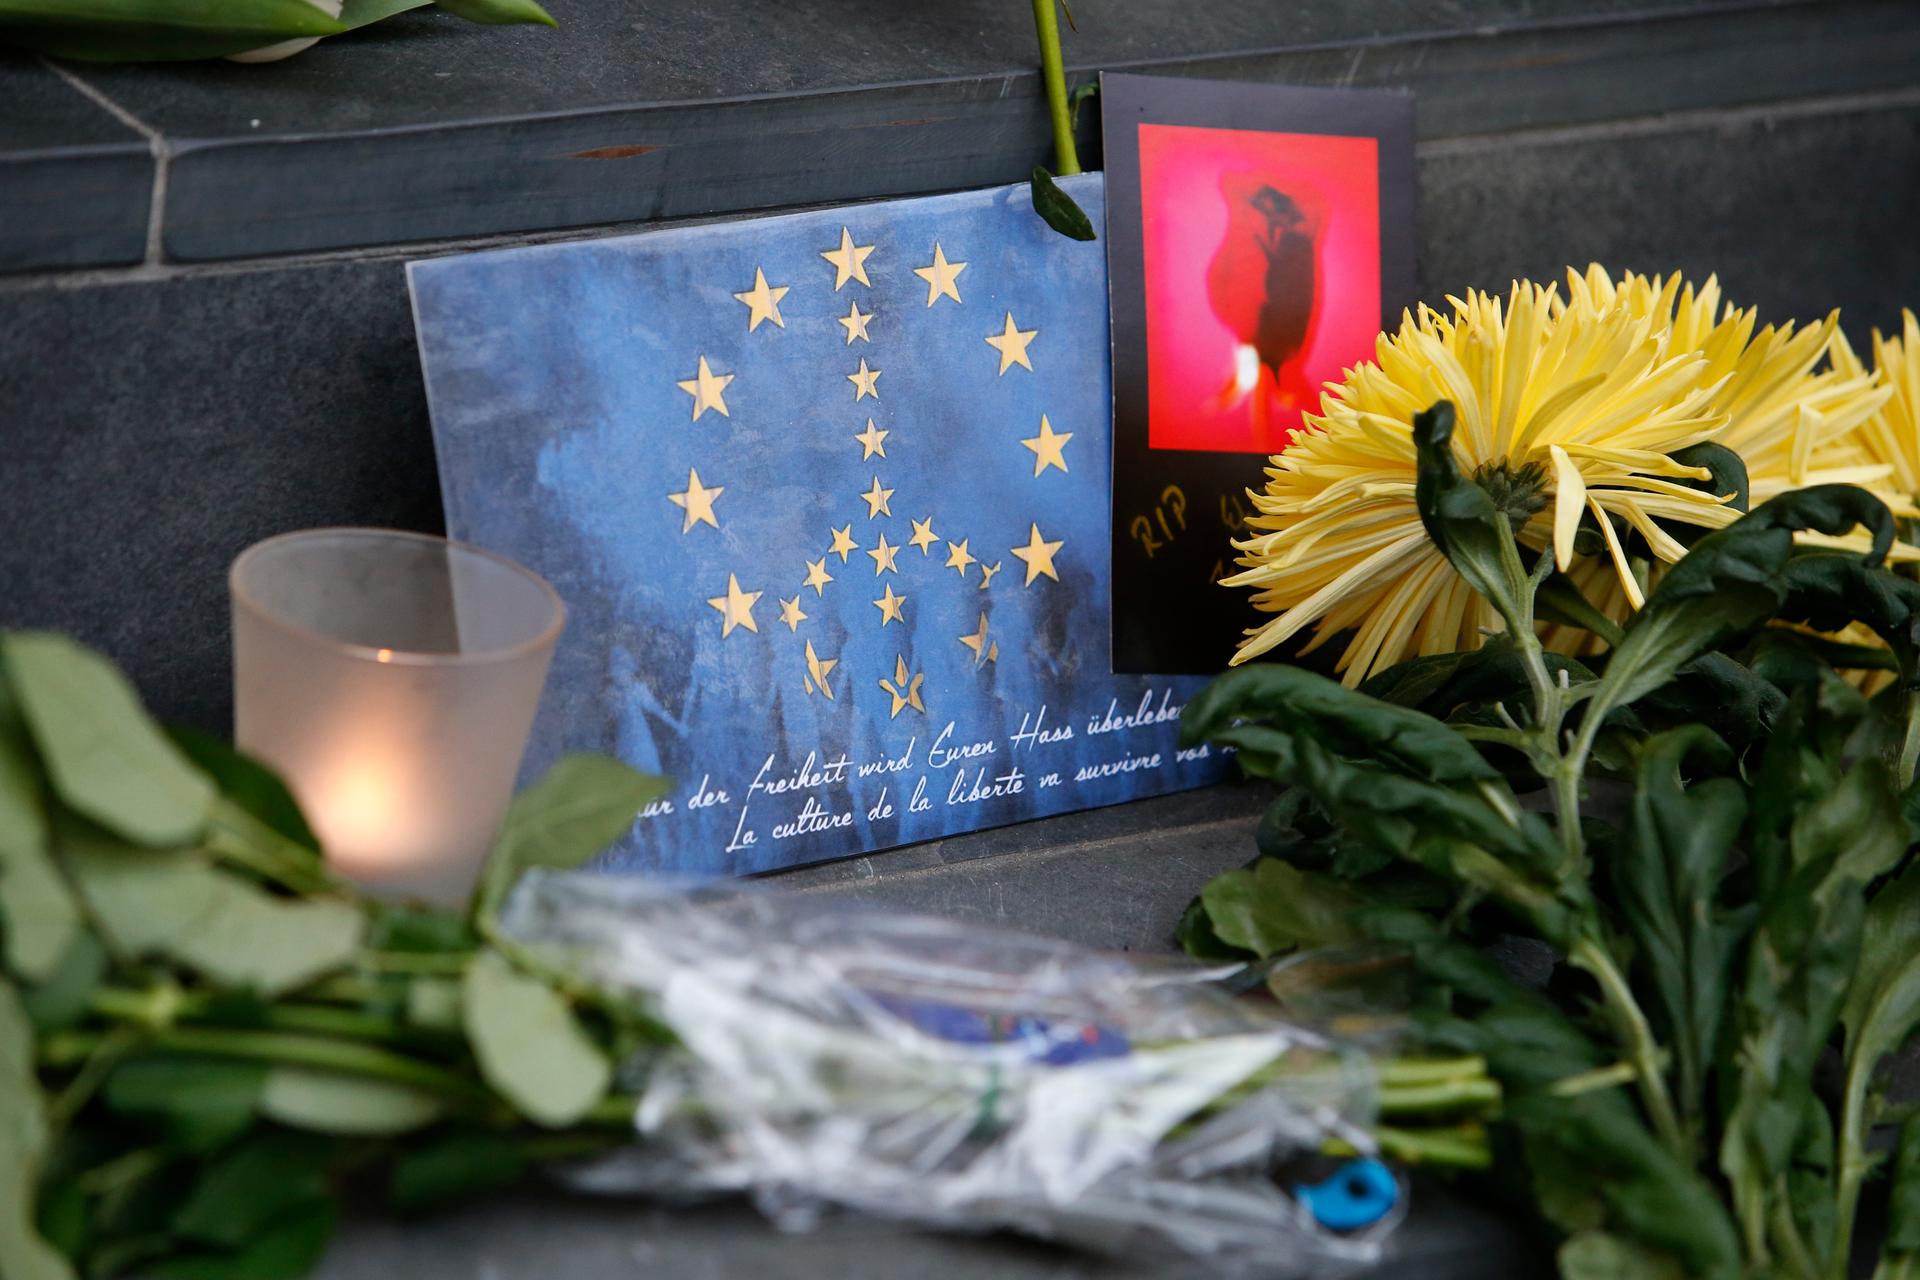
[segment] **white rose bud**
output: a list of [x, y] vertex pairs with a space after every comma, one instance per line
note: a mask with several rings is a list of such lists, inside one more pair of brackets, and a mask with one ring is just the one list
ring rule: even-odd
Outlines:
[[[287, 40], [259, 48], [227, 56], [228, 60], [241, 63], [263, 63], [281, 60], [292, 56], [316, 44], [321, 37], [308, 37]], [[344, 0], [307, 0], [310, 4], [336, 19], [341, 15]]]

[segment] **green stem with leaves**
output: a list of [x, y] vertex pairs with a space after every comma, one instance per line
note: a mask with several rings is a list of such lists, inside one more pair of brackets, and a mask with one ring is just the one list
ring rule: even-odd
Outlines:
[[1606, 1010], [1621, 1044], [1634, 1067], [1642, 1100], [1657, 1135], [1669, 1149], [1690, 1163], [1694, 1157], [1665, 1083], [1664, 1058], [1646, 1017], [1605, 945], [1583, 936], [1574, 946], [1568, 961], [1592, 976], [1601, 988]]
[[[1565, 719], [1578, 697], [1550, 672], [1534, 624], [1534, 600], [1554, 564], [1551, 549], [1541, 551], [1530, 573], [1523, 568], [1513, 528], [1504, 519], [1496, 521], [1499, 553], [1507, 589], [1489, 597], [1511, 634], [1534, 698], [1531, 757], [1552, 791], [1563, 855], [1556, 876], [1562, 884], [1585, 877], [1586, 861], [1579, 797], [1586, 764], [1607, 709], [1597, 697], [1573, 735], [1565, 733]], [[1635, 1069], [1639, 1096], [1658, 1137], [1676, 1156], [1692, 1163], [1693, 1152], [1666, 1085], [1663, 1056], [1644, 1012], [1606, 947], [1587, 935], [1574, 942], [1568, 960], [1595, 978], [1624, 1057]]]
[[[1850, 1051], [1847, 1056], [1844, 1089], [1840, 1117], [1835, 1133], [1834, 1173], [1835, 1181], [1835, 1245], [1828, 1274], [1831, 1280], [1846, 1280], [1849, 1268], [1851, 1239], [1861, 1190], [1870, 1168], [1864, 1139], [1870, 1126], [1870, 1089], [1875, 1062], [1861, 1060], [1867, 1055]], [[1849, 1050], [1858, 1048], [1850, 1043]]]

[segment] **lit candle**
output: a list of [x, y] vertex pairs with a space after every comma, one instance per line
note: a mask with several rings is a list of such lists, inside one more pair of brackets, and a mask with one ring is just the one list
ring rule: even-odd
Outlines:
[[470, 893], [504, 814], [565, 613], [558, 597], [540, 577], [509, 560], [448, 540], [384, 530], [332, 529], [286, 535], [258, 544], [237, 558], [232, 570], [237, 746], [278, 770], [300, 803], [334, 870], [381, 895], [458, 907]]

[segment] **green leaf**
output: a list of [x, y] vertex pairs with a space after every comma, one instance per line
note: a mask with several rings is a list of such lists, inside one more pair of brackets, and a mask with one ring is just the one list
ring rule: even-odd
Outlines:
[[481, 1131], [455, 1131], [442, 1135], [418, 1148], [404, 1150], [394, 1159], [389, 1190], [389, 1202], [396, 1211], [409, 1214], [420, 1213], [519, 1183], [526, 1174], [527, 1164], [520, 1142], [508, 1135]]
[[415, 907], [380, 904], [375, 907], [369, 930], [368, 945], [373, 950], [415, 953], [459, 953], [477, 949], [479, 939], [466, 918], [448, 912]]
[[1717, 912], [1714, 900], [1745, 818], [1744, 788], [1732, 778], [1687, 781], [1682, 771], [1689, 759], [1703, 760], [1710, 769], [1723, 769], [1731, 765], [1731, 752], [1708, 728], [1695, 724], [1654, 736], [1642, 747], [1632, 808], [1631, 836], [1614, 850], [1610, 868], [1621, 912], [1634, 945], [1633, 962], [1645, 988], [1655, 997], [1649, 1014], [1673, 1054], [1682, 1119], [1695, 1119], [1703, 1113], [1707, 1070], [1717, 1058], [1735, 954], [1749, 921]]
[[1840, 1016], [1850, 1046], [1859, 1043], [1871, 1011], [1893, 987], [1912, 978], [1902, 976], [1920, 962], [1920, 951], [1915, 950], [1915, 940], [1920, 937], [1920, 864], [1913, 864], [1873, 896], [1863, 921], [1858, 959]]
[[1592, 715], [1631, 704], [1662, 686], [1699, 654], [1772, 617], [1787, 601], [1790, 585], [1785, 571], [1794, 552], [1794, 534], [1805, 529], [1840, 536], [1862, 525], [1872, 533], [1873, 545], [1862, 563], [1873, 565], [1883, 560], [1895, 530], [1887, 507], [1867, 491], [1843, 485], [1822, 485], [1783, 494], [1701, 540], [1667, 572], [1629, 624], [1594, 695]]
[[354, 905], [338, 899], [276, 897], [244, 879], [216, 867], [195, 852], [156, 853], [119, 847], [78, 832], [61, 842], [68, 866], [111, 947], [128, 956], [163, 956], [226, 986], [250, 989], [268, 998], [296, 989], [350, 963], [363, 935], [364, 917]]
[[1031, 173], [1031, 194], [1034, 211], [1050, 228], [1074, 240], [1085, 242], [1097, 240], [1096, 233], [1087, 215], [1072, 198], [1058, 186], [1052, 174], [1044, 166], [1036, 166]]
[[1673, 1155], [1649, 1132], [1620, 1094], [1601, 1092], [1563, 1098], [1537, 1093], [1508, 1102], [1508, 1118], [1534, 1142], [1557, 1147], [1584, 1172], [1605, 1207], [1609, 1228], [1642, 1247], [1670, 1255], [1681, 1266], [1681, 1274], [1701, 1280], [1735, 1280], [1743, 1275], [1740, 1239], [1714, 1187], [1699, 1172]]
[[347, 1137], [389, 1136], [410, 1133], [433, 1123], [444, 1113], [444, 1103], [435, 1095], [417, 1088], [368, 1077], [286, 1065], [274, 1065], [267, 1074], [259, 1101], [261, 1113], [283, 1124], [312, 1132]]
[[1311, 792], [1319, 804], [1357, 838], [1454, 881], [1492, 894], [1531, 923], [1549, 941], [1563, 948], [1571, 944], [1581, 886], [1549, 881], [1558, 849], [1551, 832], [1538, 815], [1519, 810], [1503, 782], [1481, 782], [1471, 791], [1432, 784], [1333, 755], [1307, 732], [1294, 738], [1295, 768], [1292, 781]]
[[137, 844], [169, 848], [193, 841], [204, 829], [215, 792], [207, 778], [187, 761], [148, 718], [129, 682], [104, 658], [60, 636], [46, 633], [9, 633], [0, 642], [13, 688], [56, 795], [70, 808]]
[[1478, 482], [1460, 474], [1451, 442], [1455, 424], [1455, 405], [1442, 399], [1412, 419], [1412, 433], [1417, 452], [1415, 499], [1422, 522], [1431, 540], [1461, 576], [1508, 621], [1530, 616], [1525, 594], [1529, 588], [1517, 555], [1511, 525]]
[[462, 983], [455, 978], [413, 977], [407, 985], [406, 1017], [409, 1024], [423, 1029], [453, 1032], [460, 1031], [460, 1013], [462, 997]]
[[[1443, 718], [1467, 708], [1505, 704], [1515, 719], [1526, 721], [1533, 711], [1533, 692], [1511, 636], [1503, 633], [1489, 637], [1479, 650], [1412, 658], [1371, 677], [1358, 688], [1358, 693]], [[1594, 680], [1594, 674], [1581, 662], [1550, 651], [1540, 655], [1550, 675], [1558, 677], [1563, 671], [1571, 683], [1579, 684]]]
[[491, 914], [524, 870], [536, 867], [567, 869], [577, 867], [624, 835], [646, 805], [666, 792], [666, 780], [643, 774], [614, 759], [598, 755], [576, 754], [562, 757], [542, 779], [514, 798], [486, 868], [480, 895], [480, 913]]
[[1365, 900], [1340, 880], [1298, 869], [1271, 858], [1262, 860], [1251, 870], [1228, 871], [1205, 885], [1200, 896], [1216, 937], [1230, 946], [1250, 951], [1262, 958], [1300, 948], [1348, 943], [1363, 937], [1353, 920], [1353, 914]]
[[87, 1011], [92, 994], [105, 978], [107, 970], [107, 955], [97, 939], [84, 929], [74, 932], [51, 971], [41, 983], [22, 991], [22, 1002], [36, 1028], [43, 1032], [67, 1028], [80, 1021]]
[[1778, 687], [1723, 653], [1710, 651], [1681, 667], [1672, 681], [1642, 698], [1635, 708], [1642, 716], [1676, 725], [1699, 723], [1740, 751], [1768, 739], [1786, 708], [1787, 696]]
[[289, 788], [269, 767], [211, 735], [185, 725], [172, 725], [166, 730], [176, 746], [214, 782], [225, 798], [286, 840], [319, 856], [321, 848]]
[[1479, 649], [1416, 656], [1402, 661], [1369, 677], [1357, 689], [1361, 694], [1398, 706], [1420, 709], [1442, 716], [1460, 701], [1447, 695], [1462, 670], [1474, 663], [1488, 661], [1483, 656], [1496, 644], [1503, 644], [1511, 652], [1512, 638], [1503, 634], [1489, 638], [1488, 644]]
[[41, 1238], [56, 1251], [69, 1259], [81, 1257], [86, 1248], [90, 1218], [88, 1200], [76, 1179], [64, 1178], [56, 1181], [43, 1179], [39, 1192], [37, 1227]]
[[0, 39], [55, 56], [94, 61], [178, 60], [217, 57], [271, 44], [287, 38], [334, 35], [348, 28], [305, 0], [79, 0], [0, 0]]
[[350, 30], [377, 22], [404, 12], [428, 6], [434, 0], [345, 0], [339, 18], [343, 27]]
[[[44, 848], [49, 836], [41, 785], [39, 763], [25, 734], [24, 724], [4, 714], [5, 707], [0, 705], [0, 859], [9, 849], [27, 846]], [[6, 692], [5, 672], [0, 668], [0, 695]]]
[[[1881, 1062], [1908, 1042], [1920, 1022], [1920, 954], [1914, 950], [1915, 931], [1920, 928], [1920, 865], [1910, 865], [1903, 875], [1875, 895], [1866, 912], [1857, 961], [1840, 1015], [1845, 1034], [1842, 1128], [1838, 1140], [1840, 1200], [1845, 1215], [1839, 1229], [1850, 1231], [1859, 1187], [1870, 1166], [1866, 1148], [1870, 1101]], [[1894, 1194], [1900, 1194], [1896, 1170]]]
[[[1077, 126], [1079, 110], [1085, 101], [1098, 95], [1099, 91], [1099, 80], [1090, 80], [1075, 87], [1069, 94], [1069, 118], [1070, 126]], [[1071, 14], [1069, 12], [1069, 21], [1072, 26]]]
[[1750, 1235], [1764, 1234], [1769, 1195], [1785, 1175], [1805, 1117], [1805, 1098], [1811, 1090], [1815, 1066], [1836, 1026], [1848, 984], [1857, 964], [1865, 903], [1860, 882], [1836, 871], [1841, 856], [1831, 853], [1797, 869], [1774, 892], [1748, 945], [1735, 1019], [1737, 1051], [1727, 1056], [1718, 1090], [1723, 1103], [1731, 1101], [1719, 1149], [1720, 1166], [1731, 1187], [1735, 1208]]
[[39, 1234], [35, 1204], [36, 1178], [49, 1140], [45, 1112], [35, 1072], [33, 1030], [12, 986], [0, 977], [0, 1275], [9, 1280], [71, 1280], [72, 1272], [65, 1259], [51, 1248]]
[[1850, 553], [1821, 549], [1802, 549], [1789, 560], [1782, 574], [1787, 595], [1777, 614], [1783, 620], [1802, 623], [1818, 631], [1837, 632], [1856, 620], [1865, 624], [1887, 643], [1911, 671], [1920, 642], [1920, 584], [1879, 564], [1866, 561]]
[[1796, 867], [1824, 858], [1833, 859], [1833, 874], [1865, 884], [1892, 870], [1907, 852], [1907, 828], [1899, 797], [1885, 763], [1873, 757], [1859, 761], [1841, 777], [1838, 785], [1822, 791], [1802, 808], [1794, 820], [1788, 844]]
[[171, 1053], [130, 1059], [116, 1066], [104, 1085], [103, 1097], [110, 1109], [160, 1132], [172, 1149], [193, 1153], [216, 1149], [252, 1126], [268, 1070], [264, 1064], [221, 1058]]
[[1497, 779], [1500, 775], [1463, 736], [1444, 723], [1422, 712], [1386, 703], [1303, 668], [1265, 662], [1238, 668], [1216, 679], [1187, 705], [1182, 716], [1182, 740], [1189, 745], [1216, 737], [1236, 720], [1278, 720], [1294, 733], [1311, 731], [1320, 742], [1338, 752], [1388, 764], [1420, 779], [1445, 783]]
[[[1670, 457], [1683, 466], [1704, 467], [1711, 473], [1706, 480], [1682, 479], [1677, 483], [1719, 497], [1731, 495], [1728, 508], [1745, 514], [1750, 508], [1749, 469], [1738, 453], [1724, 445], [1713, 442], [1702, 442], [1674, 452]], [[1677, 523], [1663, 526], [1669, 534], [1683, 545], [1690, 547], [1706, 533], [1704, 527]]]
[[557, 23], [548, 12], [533, 0], [437, 0], [437, 6], [471, 22], [486, 24], [534, 23], [554, 27]]
[[4, 962], [25, 982], [38, 985], [48, 979], [80, 930], [79, 909], [48, 853], [49, 836], [36, 764], [22, 734], [0, 721], [0, 940], [5, 941]]
[[1191, 958], [1208, 963], [1245, 961], [1251, 957], [1248, 951], [1228, 945], [1214, 931], [1204, 903], [1200, 896], [1196, 896], [1188, 905], [1174, 931], [1174, 941]]
[[1599, 637], [1610, 647], [1617, 645], [1623, 634], [1621, 626], [1593, 605], [1569, 576], [1556, 570], [1547, 574], [1534, 595], [1535, 616], [1541, 620], [1580, 627]]
[[1890, 1254], [1912, 1254], [1920, 1251], [1920, 1115], [1910, 1118], [1902, 1125], [1890, 1178], [1887, 1209], [1887, 1229], [1883, 1248]]
[[1631, 1240], [1599, 1231], [1585, 1231], [1566, 1240], [1555, 1254], [1561, 1280], [1686, 1280], [1685, 1275], [1671, 1257], [1649, 1251]]
[[468, 967], [463, 994], [462, 1020], [485, 1079], [527, 1118], [546, 1127], [562, 1128], [579, 1121], [606, 1092], [612, 1077], [612, 1066], [557, 993], [540, 981], [524, 974], [498, 952], [488, 948]]
[[[1868, 708], [1858, 694], [1825, 665], [1815, 662], [1813, 671], [1790, 675], [1797, 689], [1765, 743], [1752, 777], [1749, 826], [1746, 842], [1754, 901], [1771, 902], [1781, 883], [1801, 859], [1794, 851], [1795, 829], [1813, 807], [1840, 788], [1851, 738], [1858, 733]], [[1769, 660], [1770, 678], [1780, 678], [1780, 662]], [[1778, 656], [1791, 650], [1775, 645], [1769, 650]], [[1812, 832], [1800, 835], [1803, 854]]]
[[253, 1135], [219, 1157], [199, 1176], [187, 1201], [173, 1217], [172, 1227], [184, 1239], [224, 1249], [238, 1249], [294, 1210], [330, 1196], [328, 1171], [335, 1152], [332, 1143], [306, 1134], [265, 1132]]
[[154, 1280], [301, 1280], [319, 1264], [333, 1232], [336, 1210], [331, 1198], [307, 1202], [273, 1224], [237, 1251], [174, 1256], [141, 1268], [141, 1274]]

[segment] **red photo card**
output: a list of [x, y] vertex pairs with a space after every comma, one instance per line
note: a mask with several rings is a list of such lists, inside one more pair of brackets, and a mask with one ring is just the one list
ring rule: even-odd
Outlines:
[[1148, 376], [1148, 441], [1150, 448], [1272, 453], [1283, 451], [1303, 409], [1316, 405], [1320, 386], [1370, 352], [1381, 325], [1378, 141], [1373, 138], [1143, 124], [1139, 125]]
[[1376, 91], [1307, 89], [1108, 74], [1102, 80], [1114, 369], [1113, 626], [1115, 671], [1138, 673], [1205, 673], [1224, 669], [1244, 621], [1239, 600], [1215, 584], [1234, 569], [1231, 540], [1245, 531], [1246, 489], [1259, 486], [1266, 457], [1283, 452], [1328, 383], [1371, 355], [1384, 321], [1412, 301], [1412, 100], [1408, 95]]

